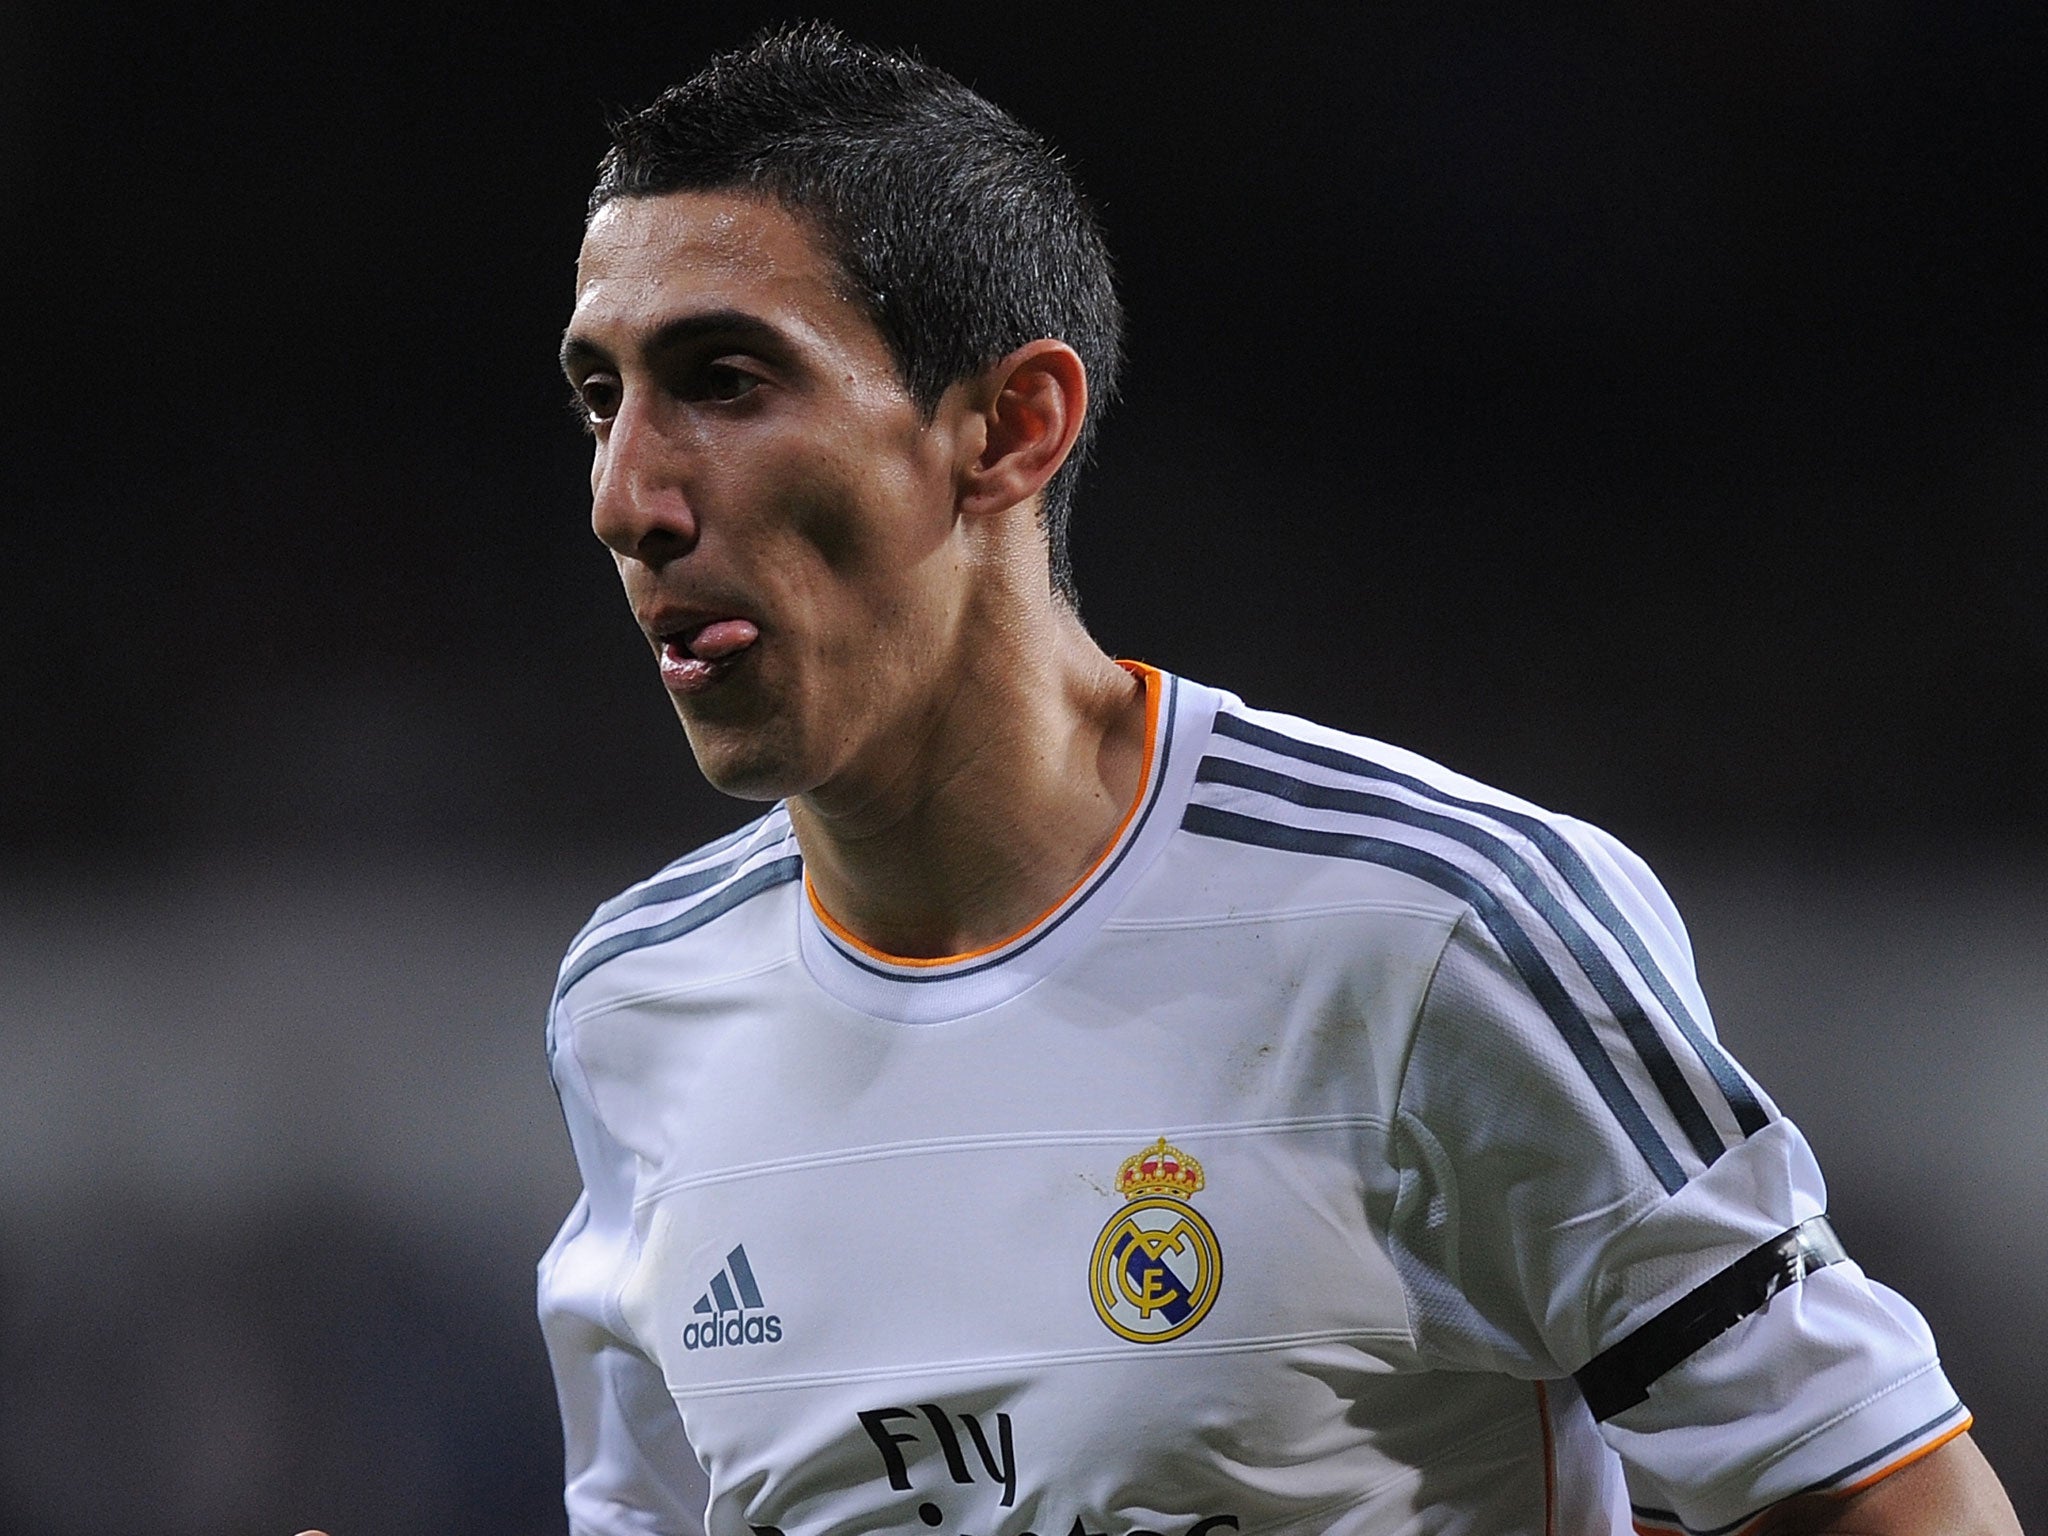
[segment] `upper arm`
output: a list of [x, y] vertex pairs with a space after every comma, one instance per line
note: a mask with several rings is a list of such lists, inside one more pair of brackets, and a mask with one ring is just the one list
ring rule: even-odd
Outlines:
[[1967, 1425], [1967, 1413], [1942, 1375], [1928, 1328], [1910, 1305], [1820, 1243], [1804, 1255], [1795, 1233], [1822, 1234], [1827, 1190], [1803, 1136], [1717, 1046], [1681, 928], [1646, 873], [1575, 830], [1571, 842], [1522, 847], [1525, 866], [1476, 901], [1440, 960], [1401, 1086], [1393, 1145], [1400, 1184], [1389, 1235], [1424, 1354], [1452, 1367], [1574, 1381], [1580, 1404], [1621, 1457], [1640, 1529], [1679, 1531], [1738, 1527], [1778, 1501], [1815, 1489], [1843, 1489], [1912, 1457]]
[[661, 1371], [639, 1345], [617, 1304], [620, 1288], [638, 1253], [632, 1214], [632, 1157], [603, 1129], [574, 1070], [565, 1030], [555, 1032], [556, 1082], [584, 1186], [583, 1194], [539, 1263], [538, 1298], [542, 1330], [553, 1370], [563, 1427], [565, 1462], [564, 1497], [572, 1536], [702, 1536], [707, 1492], [703, 1475]]
[[1966, 1431], [1864, 1488], [1844, 1496], [1808, 1496], [1789, 1500], [1768, 1510], [1747, 1536], [1937, 1536], [2021, 1536], [2016, 1515], [1996, 1474]]

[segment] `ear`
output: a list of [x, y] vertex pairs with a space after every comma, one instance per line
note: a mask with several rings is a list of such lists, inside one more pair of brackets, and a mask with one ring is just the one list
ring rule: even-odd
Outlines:
[[1015, 350], [983, 372], [972, 397], [981, 429], [977, 451], [961, 465], [958, 507], [963, 514], [987, 514], [1003, 511], [1034, 498], [1070, 454], [1086, 417], [1087, 397], [1086, 369], [1075, 351], [1063, 341], [1041, 338]]

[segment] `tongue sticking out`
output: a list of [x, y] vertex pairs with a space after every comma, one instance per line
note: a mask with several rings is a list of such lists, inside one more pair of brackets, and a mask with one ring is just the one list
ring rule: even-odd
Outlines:
[[709, 662], [719, 661], [735, 655], [755, 642], [759, 635], [758, 626], [744, 619], [727, 619], [706, 624], [689, 637], [686, 647], [690, 655], [699, 660]]
[[708, 622], [690, 633], [673, 635], [662, 644], [659, 669], [666, 687], [680, 695], [692, 695], [711, 688], [759, 638], [759, 628], [751, 621], [736, 618]]

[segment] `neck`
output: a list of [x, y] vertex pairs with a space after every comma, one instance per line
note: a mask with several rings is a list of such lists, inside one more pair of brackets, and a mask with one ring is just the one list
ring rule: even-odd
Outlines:
[[996, 945], [1028, 927], [1074, 888], [1114, 839], [1140, 789], [1145, 753], [1143, 685], [1096, 647], [1076, 616], [1062, 607], [1028, 648], [992, 647], [957, 669], [893, 772], [880, 782], [828, 786], [790, 800], [790, 810], [814, 896], [837, 925], [871, 948], [903, 958], [937, 958]]

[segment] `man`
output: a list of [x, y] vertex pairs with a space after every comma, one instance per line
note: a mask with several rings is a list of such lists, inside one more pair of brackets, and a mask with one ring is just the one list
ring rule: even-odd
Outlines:
[[1842, 1254], [1804, 1140], [1716, 1044], [1677, 915], [1647, 869], [1613, 839], [1394, 749], [1284, 717], [1098, 650], [1076, 615], [1064, 544], [1074, 476], [1117, 370], [1119, 313], [1097, 227], [1055, 159], [1034, 137], [943, 73], [809, 26], [723, 58], [618, 127], [593, 197], [562, 361], [594, 440], [593, 515], [704, 774], [769, 814], [607, 902], [568, 950], [550, 1018], [550, 1057], [587, 1191], [541, 1263], [542, 1310], [565, 1418], [571, 1531], [1082, 1533], [1759, 1531], [2016, 1532], [1919, 1315]]

